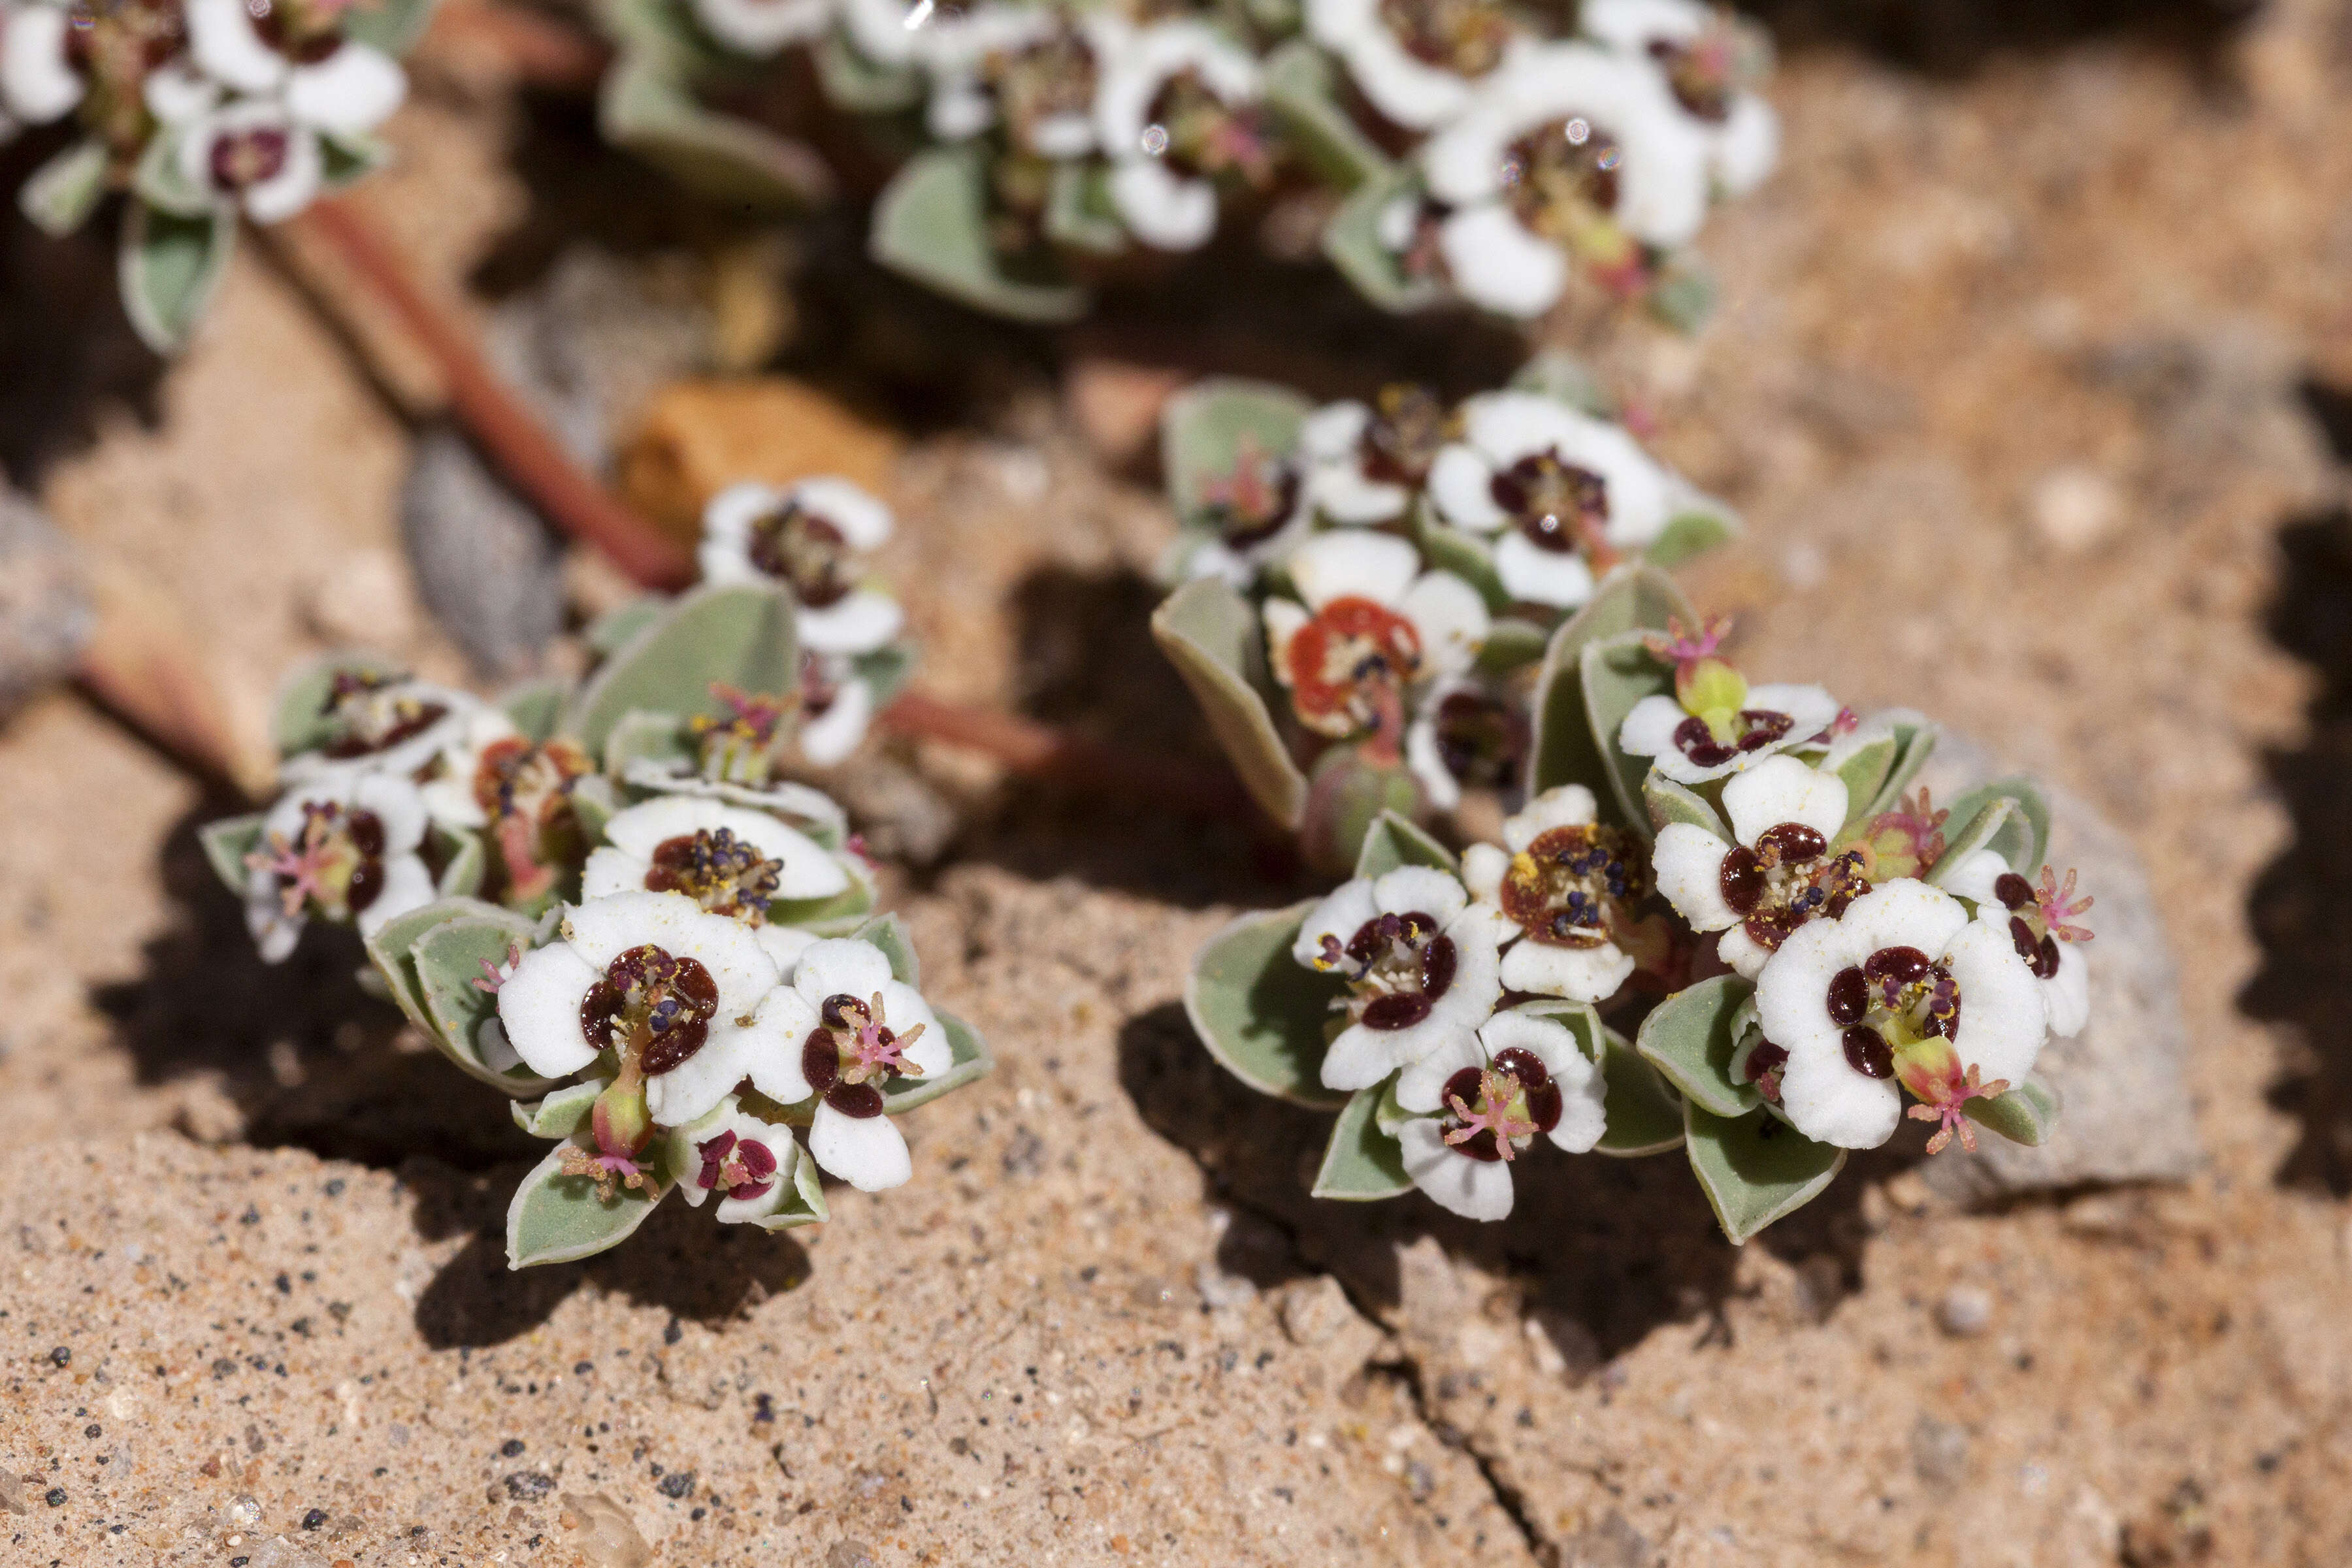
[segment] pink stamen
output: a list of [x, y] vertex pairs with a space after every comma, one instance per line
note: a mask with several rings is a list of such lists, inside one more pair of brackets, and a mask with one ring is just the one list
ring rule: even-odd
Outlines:
[[1278, 499], [1275, 489], [1266, 483], [1264, 474], [1265, 457], [1251, 436], [1245, 433], [1238, 439], [1235, 467], [1227, 478], [1212, 480], [1203, 487], [1203, 499], [1213, 505], [1222, 506], [1246, 519], [1261, 519], [1270, 514]]
[[2088, 942], [2095, 934], [2086, 927], [2068, 922], [2090, 910], [2095, 900], [2089, 894], [2074, 900], [2078, 872], [2070, 867], [2061, 887], [2052, 868], [2046, 865], [2042, 868], [2040, 884], [2035, 896], [2040, 917], [2050, 933], [2065, 942]]
[[1520, 1091], [1518, 1080], [1511, 1074], [1489, 1068], [1481, 1072], [1479, 1107], [1474, 1111], [1458, 1095], [1448, 1097], [1451, 1109], [1465, 1124], [1443, 1135], [1448, 1146], [1460, 1146], [1484, 1132], [1493, 1133], [1499, 1159], [1507, 1164], [1515, 1156], [1513, 1139], [1533, 1134], [1538, 1129], [1536, 1122], [1515, 1116], [1508, 1107]]
[[510, 941], [507, 958], [503, 965], [486, 958], [478, 962], [484, 974], [472, 982], [475, 988], [488, 994], [496, 995], [519, 963], [523, 952], [520, 939]]
[[249, 853], [246, 858], [247, 866], [273, 874], [285, 884], [278, 891], [284, 915], [290, 920], [299, 916], [305, 902], [314, 898], [325, 903], [325, 889], [320, 878], [333, 861], [329, 842], [328, 813], [319, 812], [309, 815], [301, 833], [301, 847], [298, 849], [281, 834], [269, 835], [266, 850]]
[[771, 698], [746, 692], [725, 682], [713, 682], [709, 690], [726, 710], [724, 726], [744, 728], [762, 739], [769, 737], [793, 710], [791, 706]]
[[1715, 656], [1733, 626], [1729, 616], [1716, 616], [1706, 620], [1696, 634], [1686, 633], [1678, 617], [1669, 617], [1668, 636], [1652, 636], [1644, 639], [1644, 646], [1654, 658], [1675, 666], [1678, 683], [1686, 679], [1696, 663]]
[[1970, 1064], [1964, 1077], [1948, 1077], [1937, 1088], [1937, 1098], [1909, 1108], [1907, 1114], [1912, 1119], [1939, 1122], [1939, 1130], [1927, 1142], [1926, 1152], [1931, 1155], [1941, 1152], [1957, 1134], [1965, 1151], [1974, 1153], [1978, 1145], [1963, 1109], [1969, 1099], [1996, 1097], [2009, 1089], [2008, 1080], [1997, 1079], [1989, 1084], [1979, 1083], [1979, 1068]]
[[878, 992], [872, 1000], [872, 1020], [857, 1028], [852, 1042], [857, 1067], [864, 1069], [867, 1081], [886, 1069], [902, 1076], [921, 1077], [922, 1069], [906, 1058], [904, 1050], [920, 1036], [926, 1026], [920, 1025], [902, 1035], [895, 1034], [883, 1025], [883, 1000]]
[[1950, 814], [1948, 809], [1934, 808], [1929, 791], [1923, 785], [1914, 796], [1903, 796], [1897, 809], [1878, 815], [1871, 823], [1866, 837], [1874, 840], [1888, 833], [1907, 840], [1910, 856], [1924, 868], [1940, 859], [1946, 847], [1942, 829]]

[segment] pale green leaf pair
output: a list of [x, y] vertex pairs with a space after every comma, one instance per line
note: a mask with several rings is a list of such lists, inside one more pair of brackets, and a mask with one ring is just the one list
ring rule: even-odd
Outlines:
[[989, 176], [983, 151], [977, 146], [932, 147], [910, 159], [893, 177], [875, 205], [867, 250], [877, 261], [949, 297], [985, 311], [1020, 321], [1048, 324], [1066, 323], [1084, 314], [1090, 302], [1087, 291], [1057, 275], [1024, 276], [1013, 269], [991, 239]]
[[1532, 703], [1532, 739], [1528, 791], [1531, 796], [1560, 784], [1581, 782], [1594, 789], [1603, 817], [1647, 833], [1652, 829], [1642, 790], [1651, 760], [1624, 753], [1617, 741], [1624, 717], [1643, 697], [1674, 692], [1674, 668], [1648, 653], [1643, 638], [1676, 621], [1695, 628], [1699, 617], [1679, 588], [1663, 570], [1645, 563], [1621, 567], [1605, 580], [1593, 598], [1553, 634], [1538, 675]]

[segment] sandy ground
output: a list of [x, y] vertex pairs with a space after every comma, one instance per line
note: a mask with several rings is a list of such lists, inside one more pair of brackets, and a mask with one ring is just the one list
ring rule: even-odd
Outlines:
[[[2298, 384], [2352, 381], [2352, 23], [2313, 0], [2194, 62], [2109, 39], [1931, 81], [1828, 48], [1787, 62], [1785, 173], [1708, 233], [1726, 304], [1702, 340], [1564, 329], [1656, 423], [1663, 450], [1747, 511], [1750, 538], [1688, 574], [1703, 603], [1738, 612], [1750, 668], [1931, 710], [2098, 805], [2143, 852], [2179, 958], [2204, 1163], [2184, 1188], [2058, 1194], [1971, 1215], [1937, 1205], [1902, 1156], [1858, 1163], [1835, 1194], [1744, 1251], [1723, 1245], [1679, 1162], [1537, 1161], [1542, 1194], [1507, 1225], [1474, 1230], [1413, 1200], [1362, 1213], [1311, 1205], [1300, 1176], [1316, 1119], [1252, 1100], [1205, 1061], [1173, 1005], [1190, 948], [1233, 910], [1294, 892], [1246, 829], [1010, 798], [934, 870], [896, 879], [935, 994], [988, 1032], [1003, 1066], [989, 1083], [912, 1118], [918, 1182], [879, 1202], [843, 1192], [822, 1235], [746, 1237], [667, 1211], [625, 1250], [589, 1265], [506, 1275], [497, 1229], [520, 1148], [490, 1095], [454, 1078], [349, 984], [350, 953], [320, 943], [276, 973], [255, 963], [189, 833], [221, 805], [73, 698], [45, 699], [0, 731], [0, 1097], [13, 1112], [0, 1189], [0, 1527], [12, 1563], [2339, 1563], [2352, 1559], [2352, 1335], [2333, 1078], [2331, 900], [2326, 757], [2304, 738], [2313, 675], [2272, 639], [2271, 605], [2340, 656], [2346, 554], [2316, 516], [2339, 483]], [[363, 628], [438, 674], [461, 668], [400, 577], [394, 513], [415, 372], [337, 328], [291, 267], [248, 249], [202, 344], [152, 387], [154, 421], [95, 402], [95, 435], [37, 476], [67, 529], [172, 585], [197, 623], [241, 723], [257, 724], [282, 665]], [[942, 692], [1198, 745], [1139, 634], [1139, 570], [1169, 525], [1148, 489], [1104, 471], [1036, 372], [1013, 370], [976, 426], [921, 440], [899, 472], [908, 526], [892, 562]], [[528, 225], [529, 195], [499, 153], [518, 122], [478, 71], [429, 69], [368, 205], [444, 289]], [[988, 782], [946, 757], [917, 759], [955, 790]], [[1394, 349], [1318, 360], [1336, 379]]]

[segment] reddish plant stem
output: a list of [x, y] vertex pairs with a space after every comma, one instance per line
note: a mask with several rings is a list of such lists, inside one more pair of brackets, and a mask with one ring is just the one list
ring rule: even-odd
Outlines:
[[578, 467], [546, 426], [500, 383], [465, 332], [426, 298], [412, 280], [389, 245], [347, 200], [329, 197], [314, 202], [299, 222], [332, 249], [395, 315], [433, 361], [443, 377], [453, 413], [507, 478], [557, 527], [604, 552], [632, 579], [649, 588], [677, 588], [693, 580], [691, 559], [683, 548], [649, 527]]

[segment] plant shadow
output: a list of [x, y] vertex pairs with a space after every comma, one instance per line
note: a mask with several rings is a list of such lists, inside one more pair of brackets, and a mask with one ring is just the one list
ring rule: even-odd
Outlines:
[[[2293, 1041], [2288, 1068], [2268, 1093], [2271, 1104], [2301, 1122], [2300, 1134], [2275, 1175], [2281, 1184], [2352, 1196], [2352, 1042], [2342, 1026], [2352, 1003], [2352, 823], [2344, 811], [2344, 780], [2352, 774], [2352, 512], [2341, 510], [2288, 521], [2278, 534], [2282, 563], [2268, 626], [2277, 644], [2313, 668], [2318, 679], [2302, 743], [2266, 753], [2266, 772], [2291, 820], [2293, 839], [2256, 880], [2248, 899], [2249, 920], [2264, 956], [2237, 1000], [2241, 1010], [2254, 1019], [2284, 1026]], [[2339, 457], [2352, 457], [2352, 430], [2330, 421]]]
[[[1220, 1263], [1264, 1288], [1309, 1271], [1331, 1272], [1360, 1304], [1388, 1313], [1403, 1304], [1400, 1251], [1423, 1237], [1434, 1238], [1450, 1258], [1510, 1281], [1533, 1322], [1569, 1319], [1588, 1332], [1603, 1359], [1613, 1357], [1666, 1324], [1700, 1322], [1705, 1335], [1729, 1335], [1721, 1307], [1737, 1288], [1736, 1258], [1680, 1153], [1633, 1160], [1569, 1156], [1538, 1141], [1518, 1172], [1517, 1204], [1508, 1220], [1490, 1225], [1460, 1220], [1415, 1193], [1385, 1203], [1354, 1204], [1315, 1199], [1309, 1194], [1332, 1118], [1258, 1094], [1231, 1078], [1199, 1045], [1180, 1005], [1168, 1003], [1131, 1018], [1119, 1037], [1120, 1080], [1152, 1130], [1195, 1157], [1218, 1198], [1279, 1228], [1288, 1246], [1272, 1246], [1263, 1227], [1233, 1226], [1221, 1245]], [[1821, 1316], [1861, 1287], [1865, 1234], [1857, 1205], [1864, 1183], [1887, 1175], [1905, 1157], [1882, 1152], [1851, 1163], [1831, 1191], [1755, 1241], [1797, 1268]]]
[[503, 1115], [503, 1096], [457, 1076], [441, 1056], [420, 1040], [391, 1004], [370, 994], [357, 979], [366, 957], [352, 932], [312, 924], [285, 963], [264, 963], [247, 929], [240, 902], [218, 883], [196, 836], [201, 825], [240, 809], [238, 802], [217, 798], [201, 802], [174, 826], [160, 848], [159, 868], [170, 922], [145, 944], [143, 971], [135, 978], [92, 987], [91, 1004], [109, 1018], [141, 1084], [162, 1084], [201, 1076], [215, 1081], [237, 1112], [235, 1127], [191, 1125], [183, 1130], [207, 1140], [231, 1136], [259, 1147], [302, 1147], [322, 1156], [390, 1169], [418, 1152], [469, 1169], [527, 1154], [536, 1145]]
[[2158, 50], [2207, 75], [2217, 74], [2231, 37], [2261, 8], [2261, 0], [1742, 0], [1740, 7], [1768, 23], [1784, 51], [1840, 46], [1863, 51], [1889, 65], [1946, 79], [1968, 75], [2007, 55], [2042, 54], [2096, 42], [2124, 42]]
[[473, 1173], [423, 1158], [402, 1165], [401, 1180], [416, 1196], [413, 1223], [428, 1242], [466, 1234], [467, 1243], [444, 1264], [416, 1300], [414, 1321], [426, 1343], [436, 1350], [503, 1343], [544, 1324], [572, 1292], [589, 1285], [681, 1319], [717, 1325], [804, 1282], [812, 1270], [808, 1252], [789, 1236], [742, 1226], [720, 1226], [680, 1200], [661, 1203], [621, 1247], [585, 1260], [509, 1270], [504, 1243], [505, 1213], [514, 1187], [530, 1167], [520, 1162]]

